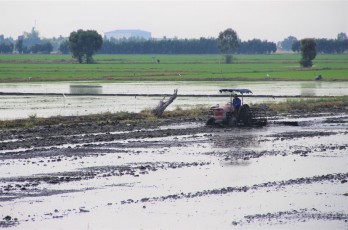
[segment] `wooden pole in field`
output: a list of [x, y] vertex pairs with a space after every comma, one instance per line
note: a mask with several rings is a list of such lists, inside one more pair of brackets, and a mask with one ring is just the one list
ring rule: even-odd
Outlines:
[[177, 95], [178, 89], [176, 89], [175, 88], [174, 93], [165, 103], [164, 100], [166, 98], [161, 99], [158, 105], [153, 111], [154, 114], [158, 117], [160, 117], [163, 113], [166, 108], [176, 99]]

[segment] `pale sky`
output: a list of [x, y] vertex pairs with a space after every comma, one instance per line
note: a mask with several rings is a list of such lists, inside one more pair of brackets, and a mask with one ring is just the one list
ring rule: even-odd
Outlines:
[[7, 37], [11, 36], [15, 39], [25, 31], [29, 32], [34, 25], [42, 37], [48, 38], [61, 36], [68, 37], [71, 32], [80, 29], [94, 29], [104, 36], [104, 32], [120, 29], [139, 29], [151, 32], [153, 37], [158, 38], [165, 36], [170, 38], [174, 37], [183, 38], [217, 37], [220, 31], [230, 28], [234, 29], [242, 40], [247, 40], [255, 38], [277, 42], [291, 35], [300, 39], [309, 37], [318, 38], [336, 38], [338, 33], [343, 32], [348, 35], [348, 0], [326, 0], [320, 1], [310, 0], [304, 1], [296, 0], [292, 1], [282, 0], [246, 0], [242, 1], [232, 0], [217, 1], [211, 0], [207, 1], [193, 0], [195, 1], [171, 0], [154, 1], [148, 0], [133, 0], [123, 1], [119, 0], [99, 1], [56, 1], [52, 0], [38, 1], [25, 0], [19, 1], [14, 0], [8, 1], [0, 0], [0, 33]]

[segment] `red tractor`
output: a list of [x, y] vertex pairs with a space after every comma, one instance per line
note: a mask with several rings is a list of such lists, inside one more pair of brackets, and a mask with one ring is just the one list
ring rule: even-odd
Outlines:
[[[211, 107], [210, 110], [211, 115], [205, 125], [217, 125], [238, 126], [265, 126], [267, 123], [266, 109], [261, 107], [250, 108], [247, 104], [243, 104], [243, 94], [253, 94], [249, 89], [219, 89], [220, 93], [226, 92], [230, 93], [230, 101], [225, 105], [221, 107], [219, 105]], [[242, 95], [241, 96], [242, 100], [238, 99], [238, 94]]]

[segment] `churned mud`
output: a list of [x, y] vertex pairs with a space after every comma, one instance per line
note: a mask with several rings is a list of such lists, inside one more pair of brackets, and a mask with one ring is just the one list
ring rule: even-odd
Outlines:
[[270, 119], [268, 126], [261, 128], [234, 127], [205, 127], [205, 117], [161, 119], [157, 121], [129, 122], [123, 121], [75, 124], [61, 124], [0, 130], [0, 226], [16, 229], [150, 229], [227, 229], [259, 228], [270, 229], [318, 228], [345, 229], [348, 225], [348, 114], [338, 111], [334, 114], [305, 114], [293, 116], [282, 116]]

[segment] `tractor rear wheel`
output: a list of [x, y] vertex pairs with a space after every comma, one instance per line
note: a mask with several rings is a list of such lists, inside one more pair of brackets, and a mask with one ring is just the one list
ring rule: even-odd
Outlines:
[[239, 108], [239, 110], [237, 118], [238, 123], [242, 123], [245, 126], [250, 126], [252, 123], [252, 113], [251, 115], [250, 107], [246, 104], [245, 104]]

